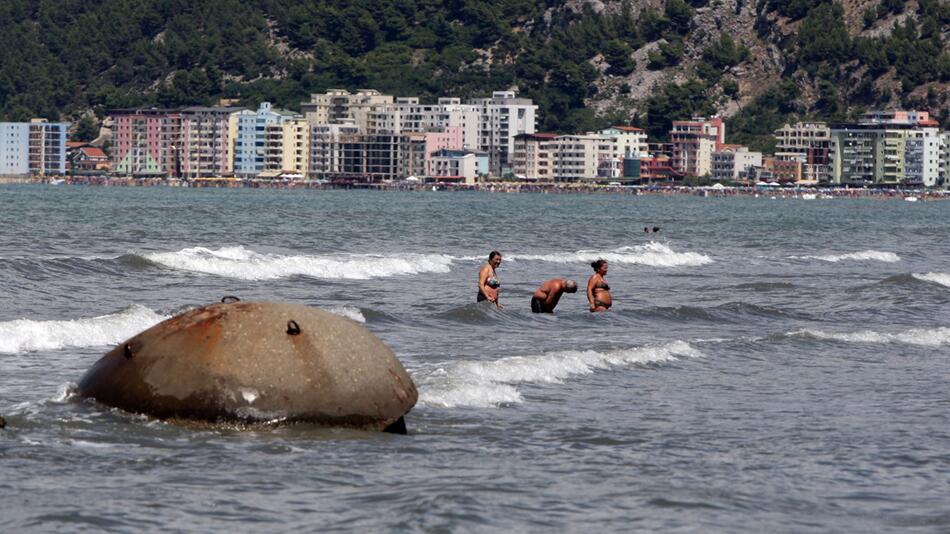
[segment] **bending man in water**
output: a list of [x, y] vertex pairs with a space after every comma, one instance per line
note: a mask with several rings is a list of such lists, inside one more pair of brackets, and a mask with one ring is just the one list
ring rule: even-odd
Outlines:
[[571, 293], [576, 293], [578, 285], [575, 281], [567, 279], [551, 279], [542, 283], [533, 295], [531, 301], [531, 310], [535, 313], [553, 313], [554, 309], [557, 305], [561, 296], [564, 292]]
[[478, 286], [477, 303], [486, 300], [493, 303], [499, 308], [504, 307], [498, 302], [500, 283], [496, 276], [495, 270], [500, 264], [502, 260], [500, 252], [496, 251], [491, 251], [488, 257], [488, 262], [480, 268], [478, 279]]

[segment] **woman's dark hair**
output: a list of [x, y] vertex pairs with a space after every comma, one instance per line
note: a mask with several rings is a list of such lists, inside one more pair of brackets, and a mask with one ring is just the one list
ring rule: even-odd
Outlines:
[[493, 259], [498, 256], [501, 256], [500, 252], [496, 251], [491, 251], [488, 257], [488, 261], [490, 262]]
[[594, 271], [597, 272], [603, 264], [607, 263], [607, 260], [602, 259], [598, 259], [590, 264]]

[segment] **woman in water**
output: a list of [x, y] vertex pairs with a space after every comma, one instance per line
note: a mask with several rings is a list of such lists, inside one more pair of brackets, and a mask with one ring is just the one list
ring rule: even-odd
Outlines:
[[486, 300], [493, 303], [499, 308], [503, 307], [498, 300], [500, 284], [496, 276], [495, 270], [500, 264], [502, 260], [501, 254], [497, 251], [492, 251], [489, 255], [487, 263], [480, 268], [478, 279], [478, 286], [477, 303]]
[[612, 300], [609, 286], [604, 279], [608, 271], [608, 265], [606, 260], [599, 259], [591, 263], [594, 273], [589, 279], [587, 286], [587, 296], [590, 306], [590, 312], [599, 312], [606, 311], [612, 306]]

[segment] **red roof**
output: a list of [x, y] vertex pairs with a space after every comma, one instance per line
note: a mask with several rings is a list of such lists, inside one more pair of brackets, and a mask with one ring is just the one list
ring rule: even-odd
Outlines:
[[106, 154], [104, 153], [102, 149], [95, 147], [83, 147], [79, 150], [86, 156], [92, 158], [107, 158]]
[[644, 131], [640, 128], [628, 126], [614, 126], [615, 129], [622, 131], [635, 132], [637, 132]]

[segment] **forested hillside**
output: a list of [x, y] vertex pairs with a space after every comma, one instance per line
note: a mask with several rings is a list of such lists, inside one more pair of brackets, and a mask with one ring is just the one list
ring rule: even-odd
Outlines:
[[580, 131], [614, 123], [637, 124], [662, 139], [672, 119], [719, 112], [729, 118], [729, 138], [767, 149], [771, 132], [784, 121], [805, 118], [843, 120], [875, 107], [910, 107], [930, 110], [946, 127], [950, 121], [950, 2], [939, 0], [655, 0], [600, 1], [360, 0], [333, 2], [305, 0], [84, 0], [5, 0], [0, 3], [0, 28], [6, 48], [0, 56], [0, 120], [22, 120], [37, 116], [80, 122], [79, 137], [94, 136], [94, 124], [109, 108], [154, 105], [210, 104], [222, 97], [237, 98], [250, 107], [265, 99], [292, 110], [311, 93], [333, 88], [373, 88], [396, 95], [472, 97], [514, 87], [540, 105], [542, 131]]

